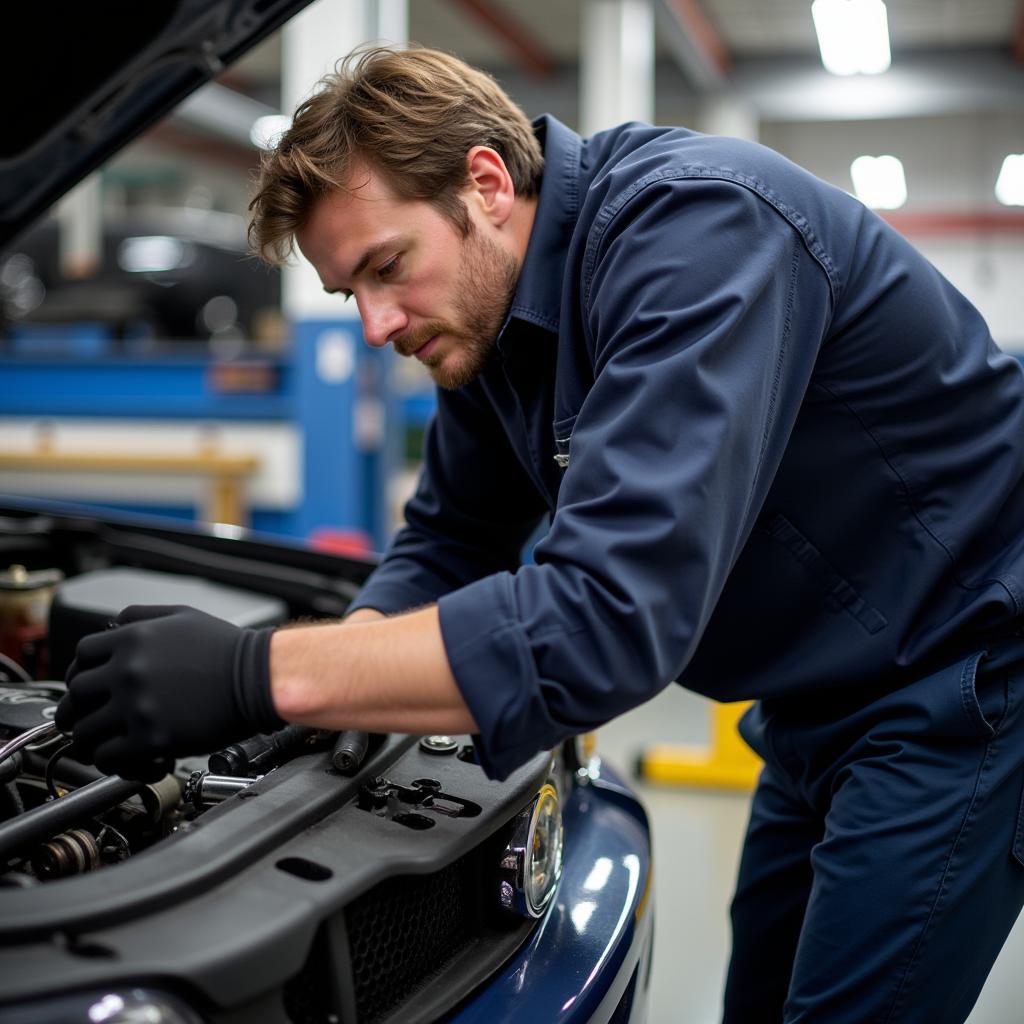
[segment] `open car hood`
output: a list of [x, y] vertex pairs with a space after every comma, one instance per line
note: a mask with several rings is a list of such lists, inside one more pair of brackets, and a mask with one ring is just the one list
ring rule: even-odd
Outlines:
[[2, 73], [8, 131], [0, 134], [0, 249], [92, 170], [308, 4], [310, 0], [115, 0], [97, 4], [70, 4], [41, 0], [19, 6], [4, 19], [9, 43]]

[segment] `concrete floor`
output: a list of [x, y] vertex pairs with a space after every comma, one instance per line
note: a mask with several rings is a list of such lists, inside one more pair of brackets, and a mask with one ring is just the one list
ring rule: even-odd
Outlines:
[[[708, 790], [655, 787], [633, 781], [651, 816], [654, 839], [656, 930], [649, 1024], [715, 1024], [720, 1020], [722, 987], [729, 953], [728, 907], [749, 807], [748, 795]], [[657, 741], [704, 744], [708, 727], [708, 703], [674, 685], [657, 699], [599, 730], [599, 747], [603, 756], [625, 773], [630, 772], [636, 755], [646, 742]], [[1023, 1024], [1024, 1016], [1024, 916], [1009, 939], [967, 1024]]]

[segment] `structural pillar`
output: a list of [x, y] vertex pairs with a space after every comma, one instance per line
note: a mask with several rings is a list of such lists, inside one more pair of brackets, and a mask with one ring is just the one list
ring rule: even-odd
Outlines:
[[[283, 309], [292, 327], [296, 406], [294, 413], [303, 435], [304, 465], [300, 531], [307, 536], [323, 530], [359, 530], [369, 535], [374, 549], [382, 550], [390, 527], [385, 488], [395, 440], [388, 432], [390, 351], [370, 350], [365, 344], [355, 304], [326, 294], [314, 269], [296, 252], [292, 266], [285, 268], [282, 285]], [[315, 90], [317, 82], [354, 48], [369, 43], [405, 45], [407, 41], [407, 0], [319, 0], [284, 26], [282, 57], [282, 110], [289, 115]]]
[[756, 107], [748, 100], [734, 93], [722, 92], [706, 97], [699, 106], [699, 130], [712, 135], [726, 136], [754, 141], [758, 141], [759, 135], [760, 119]]
[[66, 279], [80, 279], [90, 277], [99, 269], [102, 255], [103, 226], [101, 177], [99, 173], [93, 173], [76, 186], [58, 205], [56, 211], [59, 228], [59, 259], [61, 272]]
[[581, 7], [580, 74], [580, 131], [585, 136], [630, 120], [652, 121], [654, 113], [654, 16], [650, 0], [583, 0]]

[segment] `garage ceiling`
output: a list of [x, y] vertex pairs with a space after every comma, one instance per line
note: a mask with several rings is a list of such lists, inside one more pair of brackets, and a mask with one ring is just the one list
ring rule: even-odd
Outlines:
[[[475, 63], [506, 64], [510, 53], [497, 34], [484, 28], [482, 16], [472, 14], [473, 8], [488, 10], [517, 25], [561, 61], [573, 63], [577, 60], [581, 0], [473, 0], [411, 0], [409, 7], [410, 39], [451, 50]], [[1019, 0], [888, 0], [887, 7], [893, 52], [974, 48], [1001, 48], [1009, 51], [1020, 33], [1024, 7]], [[810, 12], [811, 0], [696, 0], [699, 7], [734, 58], [792, 55], [817, 56], [817, 45]], [[666, 6], [681, 9], [694, 6], [693, 0], [667, 0]]]
[[[1019, 0], [889, 0], [887, 6], [891, 43], [893, 51], [974, 47], [1010, 47], [1020, 10]], [[780, 54], [818, 54], [808, 0], [700, 0], [703, 8], [734, 56]]]
[[[886, 0], [894, 64], [885, 75], [838, 78], [822, 70], [811, 14], [811, 0], [651, 0], [658, 12], [657, 31], [659, 114], [679, 124], [686, 120], [686, 104], [723, 89], [747, 99], [764, 122], [841, 121], [994, 113], [1020, 119], [1020, 134], [1024, 135], [1024, 0]], [[447, 50], [494, 73], [527, 109], [553, 109], [570, 122], [576, 101], [582, 5], [605, 0], [408, 0], [409, 40]], [[220, 83], [262, 101], [268, 111], [279, 106], [280, 42], [275, 36], [226, 72]], [[254, 114], [239, 116], [235, 132], [211, 96], [200, 93], [178, 122], [184, 131], [211, 132], [240, 149], [240, 158], [252, 160], [245, 137]], [[694, 44], [693, 23], [702, 23], [726, 53], [729, 67], [724, 77], [711, 58], [707, 37]], [[211, 104], [210, 117], [199, 117], [206, 102]]]
[[[494, 67], [506, 66], [518, 59], [509, 40], [485, 20], [486, 12], [516, 28], [561, 64], [576, 64], [578, 57], [582, 0], [409, 0], [410, 39], [454, 52], [471, 62]], [[888, 0], [887, 6], [893, 54], [985, 49], [1010, 55], [1016, 46], [1018, 63], [1024, 60], [1024, 0]], [[694, 5], [703, 13], [734, 59], [780, 57], [817, 59], [818, 50], [808, 0], [665, 0], [665, 6], [681, 9]], [[238, 79], [247, 79], [251, 87], [275, 82], [279, 74], [279, 44], [276, 37], [260, 47], [237, 66]], [[659, 52], [666, 57], [670, 51], [664, 39], [659, 39]]]

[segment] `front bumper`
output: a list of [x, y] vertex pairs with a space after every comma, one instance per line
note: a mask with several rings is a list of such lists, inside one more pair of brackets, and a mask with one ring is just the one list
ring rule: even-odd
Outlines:
[[566, 842], [562, 877], [551, 906], [537, 930], [505, 967], [446, 1020], [451, 1024], [478, 1024], [499, 1020], [512, 1024], [610, 1024], [638, 1024], [645, 1019], [653, 934], [652, 869], [649, 827], [645, 812], [633, 794], [606, 764], [592, 770], [587, 784], [577, 789], [564, 811]]
[[[346, 802], [347, 781], [294, 764], [251, 787], [256, 794], [227, 813], [210, 810], [186, 842], [173, 842], [110, 871], [0, 895], [6, 911], [0, 930], [0, 1019], [36, 1024], [95, 1021], [94, 1006], [139, 986], [183, 1007], [187, 1015], [146, 1017], [155, 1021], [281, 1024], [363, 1019], [348, 982], [348, 930], [334, 926], [355, 904], [350, 893], [367, 891], [366, 873], [387, 878], [428, 868], [425, 880], [462, 872], [465, 857], [432, 874], [433, 864], [453, 861], [444, 849], [477, 850], [476, 835], [494, 830], [487, 819], [522, 806], [545, 778], [549, 759], [540, 757], [502, 784], [487, 781], [478, 770], [453, 758], [442, 765], [403, 741], [394, 743], [388, 775], [405, 781], [431, 771], [486, 809], [474, 818], [445, 818], [427, 832], [412, 832], [404, 843], [401, 829]], [[551, 905], [538, 924], [477, 937], [461, 954], [462, 967], [394, 1008], [368, 1009], [364, 1017], [426, 1021], [637, 1024], [644, 1019], [652, 935], [650, 843], [646, 816], [632, 792], [595, 760], [584, 784], [573, 788], [564, 808], [566, 838], [562, 876]], [[284, 830], [334, 803], [346, 805], [284, 843], [275, 842], [274, 827]], [[430, 928], [430, 949], [440, 949], [440, 928]], [[431, 914], [414, 894], [410, 909]], [[410, 962], [396, 953], [400, 974]], [[293, 863], [322, 871], [293, 871]]]

